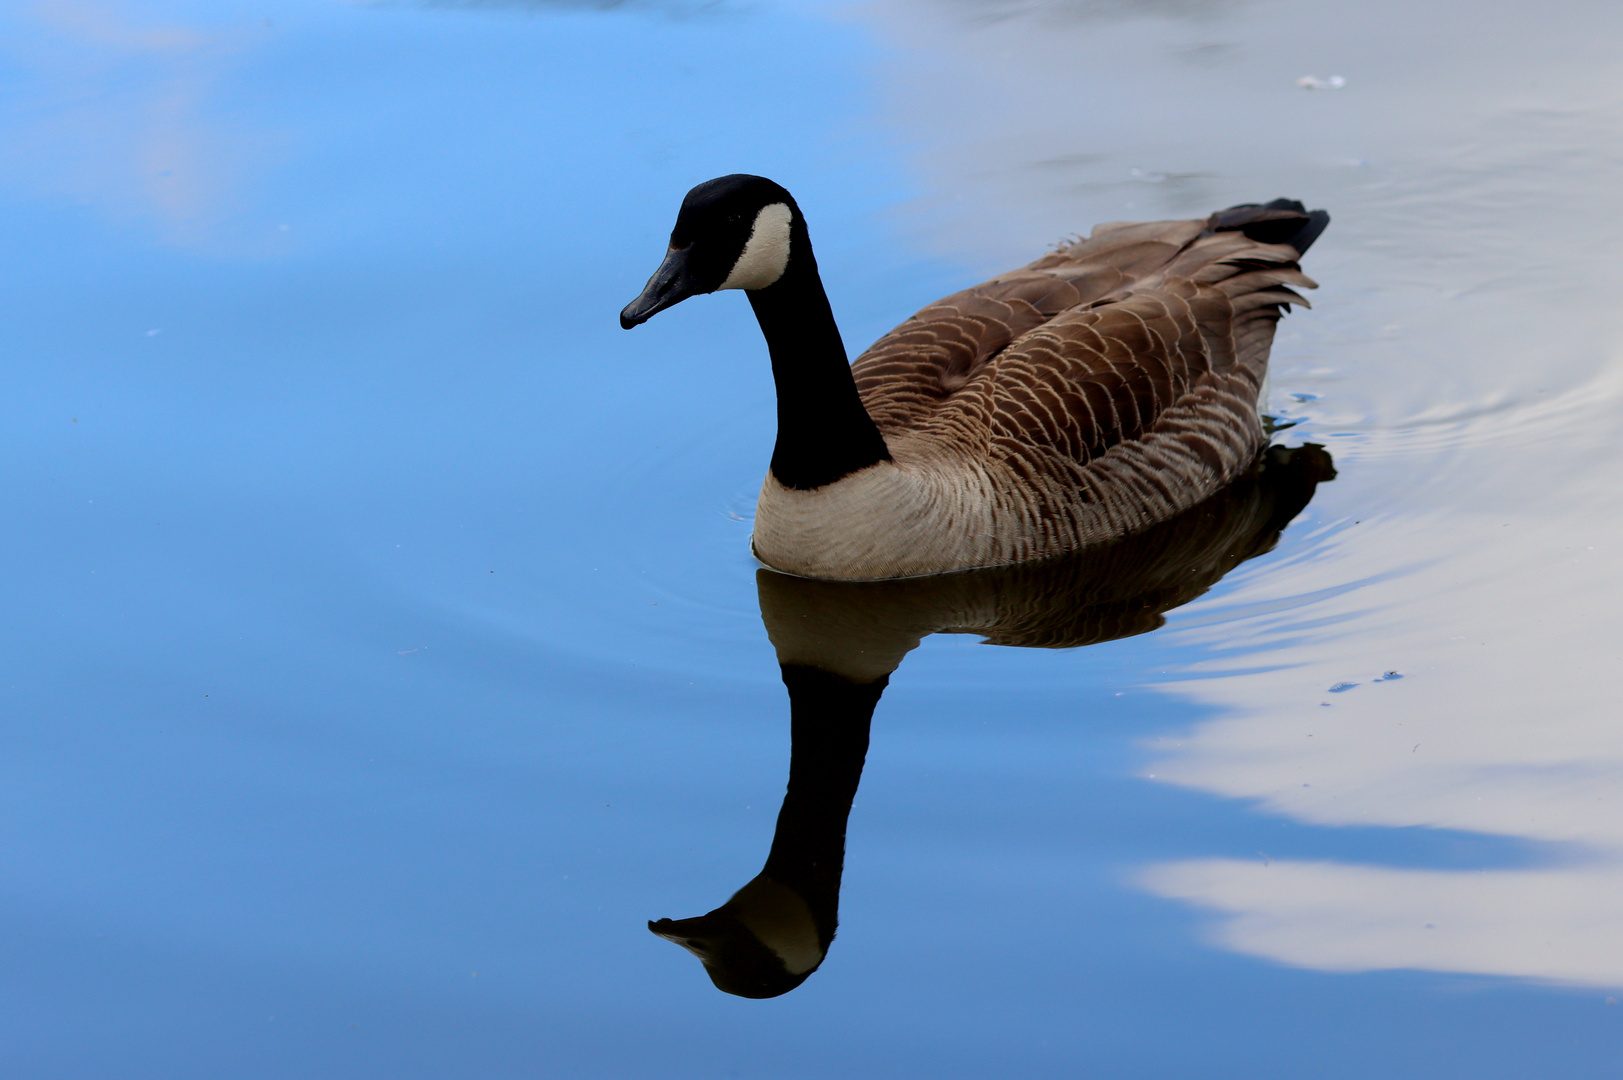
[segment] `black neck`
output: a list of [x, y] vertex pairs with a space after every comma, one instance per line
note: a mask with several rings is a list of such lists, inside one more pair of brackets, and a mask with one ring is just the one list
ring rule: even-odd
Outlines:
[[784, 663], [781, 675], [790, 695], [792, 744], [790, 774], [771, 849], [762, 873], [794, 889], [810, 906], [825, 950], [836, 928], [848, 819], [863, 770], [872, 716], [889, 676], [862, 685], [816, 668]]
[[783, 486], [801, 490], [816, 489], [879, 462], [891, 460], [884, 439], [863, 405], [803, 227], [796, 227], [792, 245], [793, 255], [783, 276], [774, 285], [747, 293], [769, 348], [777, 393], [778, 433], [770, 471]]

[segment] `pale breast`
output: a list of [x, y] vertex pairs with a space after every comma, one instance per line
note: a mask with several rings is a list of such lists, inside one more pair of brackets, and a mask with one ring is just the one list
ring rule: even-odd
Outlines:
[[878, 579], [928, 574], [999, 561], [998, 517], [991, 478], [971, 461], [915, 461], [893, 449], [897, 460], [872, 466], [811, 492], [787, 488], [768, 475], [757, 505], [752, 542], [757, 557], [773, 568], [809, 578]]

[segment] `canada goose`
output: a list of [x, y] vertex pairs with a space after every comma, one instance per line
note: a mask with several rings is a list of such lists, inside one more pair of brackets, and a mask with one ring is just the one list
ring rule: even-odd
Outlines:
[[1322, 447], [1311, 444], [1296, 448], [1270, 447], [1237, 480], [1203, 503], [1133, 536], [1054, 560], [883, 582], [817, 581], [764, 570], [756, 573], [762, 618], [776, 651], [790, 703], [792, 749], [788, 784], [768, 857], [760, 873], [720, 907], [691, 919], [650, 921], [649, 930], [697, 955], [717, 988], [748, 998], [774, 997], [796, 988], [821, 965], [835, 936], [848, 820], [867, 754], [871, 720], [892, 673], [923, 637], [936, 632], [979, 634], [990, 644], [1048, 648], [1071, 648], [1143, 633], [1161, 626], [1164, 612], [1195, 599], [1241, 562], [1273, 549], [1281, 530], [1309, 503], [1318, 485], [1335, 477], [1332, 460]]
[[1196, 504], [1246, 469], [1265, 441], [1257, 406], [1279, 309], [1304, 300], [1288, 286], [1314, 287], [1296, 261], [1330, 221], [1327, 213], [1286, 200], [1230, 208], [1203, 219], [1106, 225], [1024, 267], [934, 303], [885, 336], [850, 365], [818, 272], [803, 215], [790, 193], [769, 179], [737, 173], [696, 185], [682, 203], [663, 263], [619, 318], [627, 330], [688, 297], [726, 289], [745, 289], [769, 348], [778, 399], [778, 436], [756, 511], [752, 544], [766, 565], [799, 576], [855, 580], [912, 576], [1043, 559], [1134, 532]]

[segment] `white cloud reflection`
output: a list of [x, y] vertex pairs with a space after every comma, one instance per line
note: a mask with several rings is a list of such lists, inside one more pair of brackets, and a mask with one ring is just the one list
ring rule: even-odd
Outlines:
[[[1405, 968], [1623, 986], [1623, 586], [1618, 569], [1623, 521], [1623, 313], [1612, 178], [1623, 172], [1623, 107], [1614, 58], [1590, 46], [1623, 32], [1623, 11], [1572, 1], [1482, 18], [1465, 2], [1214, 6], [1194, 21], [1149, 17], [1066, 23], [1047, 5], [991, 5], [1008, 19], [965, 18], [965, 8], [894, 0], [863, 9], [897, 48], [886, 82], [893, 118], [911, 133], [923, 189], [914, 226], [923, 241], [991, 269], [1019, 260], [1059, 232], [1101, 220], [1199, 213], [1228, 203], [1287, 194], [1330, 208], [1336, 220], [1307, 266], [1324, 284], [1311, 314], [1290, 316], [1275, 351], [1274, 401], [1335, 453], [1342, 478], [1322, 491], [1286, 557], [1238, 573], [1225, 593], [1174, 614], [1164, 635], [1208, 658], [1162, 688], [1204, 705], [1215, 718], [1174, 739], [1157, 739], [1146, 775], [1317, 826], [1453, 830], [1527, 842], [1535, 865], [1437, 869], [1265, 857], [1195, 859], [1142, 869], [1138, 884], [1211, 913], [1215, 943], [1280, 963], [1337, 971]], [[1305, 94], [1295, 84], [1305, 72], [1345, 71], [1342, 94]]]
[[[1623, 985], [1623, 732], [1615, 698], [1623, 620], [1617, 604], [1615, 497], [1574, 516], [1545, 498], [1495, 514], [1451, 513], [1363, 523], [1325, 540], [1308, 559], [1253, 578], [1223, 603], [1256, 606], [1320, 584], [1326, 574], [1351, 574], [1396, 565], [1406, 552], [1443, 556], [1431, 566], [1388, 577], [1334, 597], [1230, 622], [1218, 621], [1172, 634], [1207, 644], [1214, 659], [1168, 689], [1219, 709], [1225, 718], [1201, 724], [1145, 770], [1156, 779], [1252, 802], [1265, 811], [1316, 825], [1444, 829], [1543, 842], [1541, 864], [1523, 869], [1429, 870], [1286, 860], [1194, 860], [1152, 868], [1139, 879], [1150, 890], [1218, 912], [1215, 938], [1229, 947], [1297, 965], [1344, 970], [1408, 967]], [[1284, 670], [1224, 674], [1224, 668], [1254, 665], [1259, 654]], [[1581, 456], [1616, 475], [1616, 455]], [[1376, 680], [1396, 668], [1402, 680]]]
[[1213, 940], [1228, 948], [1294, 966], [1344, 972], [1384, 969], [1410, 969], [1518, 977], [1563, 983], [1615, 986], [1623, 979], [1623, 921], [1618, 898], [1623, 895], [1623, 868], [1455, 872], [1404, 870], [1327, 863], [1208, 860], [1157, 868], [1142, 879], [1154, 892], [1224, 913]]

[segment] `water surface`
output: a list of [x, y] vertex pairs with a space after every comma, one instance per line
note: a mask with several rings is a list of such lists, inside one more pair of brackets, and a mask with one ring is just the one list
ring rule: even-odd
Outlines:
[[[12, 1073], [49, 1077], [1614, 1076], [1622, 1055], [1623, 737], [1617, 732], [1620, 322], [1615, 188], [1623, 129], [1623, 13], [1600, 3], [1147, 3], [588, 4], [60, 3], [7, 11], [0, 82], [7, 377], [0, 434], [6, 505], [0, 792], [3, 1038]], [[770, 372], [742, 297], [697, 299], [626, 335], [614, 318], [656, 263], [682, 191], [733, 170], [773, 175], [805, 206], [832, 301], [853, 351], [923, 304], [1108, 220], [1177, 216], [1287, 194], [1335, 215], [1306, 267], [1324, 286], [1281, 327], [1270, 386], [1281, 446], [1323, 445], [1337, 474], [1271, 539], [1129, 635], [991, 647], [962, 632], [924, 635], [878, 700], [845, 840], [838, 936], [821, 967], [793, 991], [763, 1002], [718, 993], [691, 957], [647, 933], [646, 920], [714, 909], [767, 859], [790, 762], [790, 707], [746, 536], [772, 436]]]

